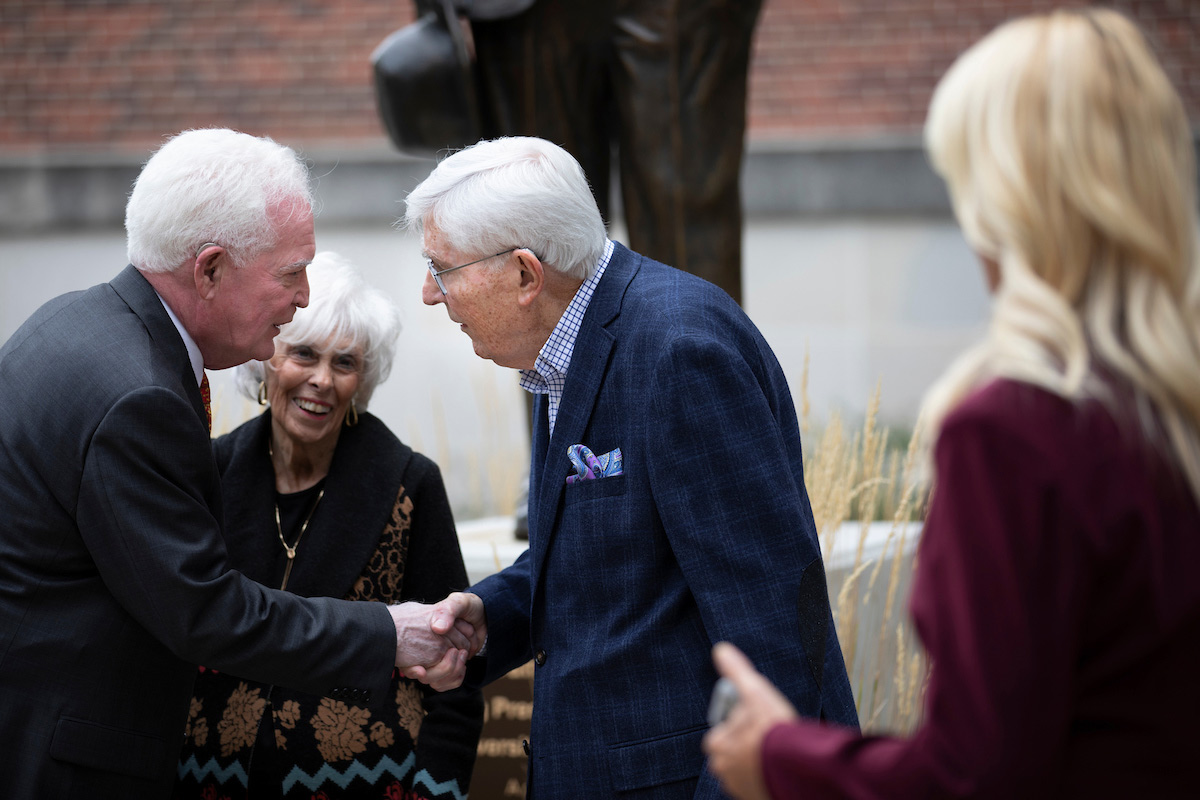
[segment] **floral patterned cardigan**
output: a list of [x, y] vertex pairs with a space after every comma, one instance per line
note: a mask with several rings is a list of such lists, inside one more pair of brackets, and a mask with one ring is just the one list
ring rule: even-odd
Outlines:
[[[199, 667], [173, 797], [211, 800], [274, 797], [290, 798], [363, 797], [414, 800], [463, 800], [467, 794], [482, 725], [483, 703], [479, 691], [461, 689], [441, 694], [394, 674], [388, 696], [368, 705], [308, 695]], [[298, 594], [395, 603], [410, 600], [433, 602], [467, 585], [467, 577], [440, 471], [432, 461], [403, 444], [375, 416], [361, 412], [358, 426], [344, 428], [319, 500], [316, 490], [277, 498], [268, 451], [270, 410], [213, 442], [224, 493], [227, 543], [231, 567], [266, 585], [279, 587], [287, 561], [276, 530], [275, 503], [279, 501], [284, 533], [290, 543], [305, 516], [312, 515], [298, 546], [287, 589]]]

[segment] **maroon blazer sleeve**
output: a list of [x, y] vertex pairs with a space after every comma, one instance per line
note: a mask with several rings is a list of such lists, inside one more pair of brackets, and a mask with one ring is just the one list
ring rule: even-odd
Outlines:
[[[1071, 608], [1069, 588], [1077, 579], [1043, 543], [1047, 477], [1030, 461], [1022, 439], [977, 421], [947, 426], [936, 450], [938, 485], [922, 539], [912, 611], [933, 666], [926, 698], [926, 721], [912, 740], [862, 739], [807, 725], [772, 731], [764, 745], [764, 770], [774, 797], [832, 797], [925, 798], [971, 792], [998, 780], [1010, 787], [1020, 774], [1036, 770], [1039, 754], [1054, 748], [1065, 733], [1071, 679], [1070, 642], [1078, 610]], [[1057, 606], [1059, 614], [1043, 613]]]
[[910, 740], [868, 738], [807, 723], [775, 727], [763, 743], [764, 774], [773, 798], [882, 798], [1108, 796], [1123, 781], [1141, 789], [1121, 796], [1169, 796], [1150, 790], [1148, 775], [1178, 781], [1180, 765], [1162, 767], [1164, 754], [1198, 738], [1167, 694], [1195, 690], [1154, 686], [1165, 675], [1184, 673], [1198, 646], [1187, 643], [1196, 626], [1197, 592], [1162, 593], [1159, 584], [1195, 586], [1177, 560], [1196, 551], [1195, 504], [1187, 494], [1161, 490], [1172, 480], [1153, 466], [1133, 427], [1121, 430], [1093, 402], [1089, 411], [1020, 383], [997, 382], [970, 399], [946, 421], [935, 451], [938, 481], [921, 544], [911, 610], [931, 663], [923, 723]]

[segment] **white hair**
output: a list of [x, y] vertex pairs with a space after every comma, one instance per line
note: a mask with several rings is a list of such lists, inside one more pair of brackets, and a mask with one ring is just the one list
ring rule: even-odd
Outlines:
[[126, 209], [127, 250], [129, 262], [145, 272], [170, 272], [193, 258], [203, 244], [213, 242], [226, 248], [237, 266], [245, 263], [276, 243], [274, 235], [280, 214], [311, 213], [314, 207], [307, 169], [293, 150], [270, 139], [224, 129], [187, 130], [169, 139], [146, 163], [133, 187]]
[[1191, 132], [1183, 105], [1137, 26], [1116, 11], [1088, 8], [1025, 17], [1003, 25], [965, 52], [941, 81], [933, 97], [924, 135], [933, 165], [947, 182], [956, 215], [972, 248], [999, 264], [1000, 281], [987, 338], [953, 365], [926, 398], [925, 417], [934, 430], [968, 391], [995, 376], [1032, 383], [1065, 398], [1109, 401], [1100, 372], [1129, 387], [1151, 414], [1140, 422], [1152, 441], [1162, 441], [1200, 500], [1200, 273], [1196, 259], [1196, 166]]
[[404, 225], [420, 233], [426, 221], [432, 221], [452, 246], [463, 253], [482, 256], [509, 248], [527, 248], [551, 268], [575, 278], [586, 279], [593, 274], [605, 245], [607, 232], [582, 168], [568, 152], [546, 140], [530, 137], [507, 137], [478, 143], [448, 156], [407, 196]]
[[[275, 340], [277, 345], [303, 344], [315, 347], [349, 338], [353, 346], [361, 348], [362, 362], [359, 387], [355, 396], [356, 408], [366, 409], [375, 388], [390, 375], [400, 326], [399, 310], [381, 291], [367, 284], [356, 267], [336, 252], [318, 252], [307, 269], [311, 300], [306, 308], [297, 308], [292, 321], [282, 326]], [[259, 387], [266, 377], [267, 362], [251, 360], [236, 368], [235, 382], [240, 391], [251, 400], [258, 397]]]

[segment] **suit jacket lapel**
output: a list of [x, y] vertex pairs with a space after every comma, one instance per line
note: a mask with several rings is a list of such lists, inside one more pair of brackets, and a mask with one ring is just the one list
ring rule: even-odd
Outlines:
[[[616, 243], [614, 253], [588, 305], [572, 354], [563, 396], [540, 470], [536, 492], [537, 514], [530, 519], [532, 555], [535, 565], [535, 590], [542, 563], [547, 552], [556, 517], [556, 512], [565, 491], [565, 480], [571, 469], [567, 449], [571, 444], [585, 443], [583, 437], [595, 408], [600, 388], [603, 383], [616, 337], [608, 327], [619, 315], [623, 296], [640, 263], [640, 257]], [[541, 428], [534, 428], [544, 438], [545, 399], [538, 406], [542, 409]], [[536, 455], [532, 467], [539, 466]], [[535, 424], [540, 421], [535, 413]]]
[[110, 285], [139, 318], [168, 363], [179, 365], [181, 382], [185, 394], [192, 404], [201, 422], [207, 426], [207, 418], [200, 392], [186, 348], [180, 335], [153, 287], [137, 269], [129, 265], [111, 281]]

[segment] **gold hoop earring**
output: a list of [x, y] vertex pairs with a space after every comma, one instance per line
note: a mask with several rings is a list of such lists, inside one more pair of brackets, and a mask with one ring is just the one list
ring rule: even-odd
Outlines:
[[261, 406], [267, 406], [267, 398], [265, 384], [265, 380], [260, 382], [258, 389], [257, 398], [258, 404]]
[[346, 427], [353, 427], [357, 425], [359, 421], [359, 416], [354, 401], [352, 400], [344, 422]]

